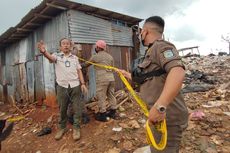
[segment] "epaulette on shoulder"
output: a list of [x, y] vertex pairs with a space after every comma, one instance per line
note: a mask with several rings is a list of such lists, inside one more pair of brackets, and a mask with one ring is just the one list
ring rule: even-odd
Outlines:
[[175, 45], [168, 41], [161, 39], [160, 39], [156, 41], [156, 44], [159, 45], [163, 45], [163, 44], [175, 47]]

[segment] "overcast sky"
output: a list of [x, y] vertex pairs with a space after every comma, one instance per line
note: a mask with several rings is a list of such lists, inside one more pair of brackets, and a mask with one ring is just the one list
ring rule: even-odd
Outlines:
[[[228, 52], [228, 44], [222, 41], [221, 40], [221, 34], [226, 35], [230, 33], [230, 13], [229, 8], [230, 4], [230, 0], [71, 0], [78, 2], [98, 7], [141, 18], [145, 19], [146, 18], [153, 15], [158, 15], [164, 18], [166, 23], [165, 32], [166, 39], [171, 41], [176, 45], [178, 49], [186, 47], [200, 46], [200, 52], [203, 54], [207, 54], [211, 52], [216, 53], [220, 50]], [[21, 18], [25, 16], [28, 11], [38, 5], [42, 0], [0, 0], [0, 19], [1, 23], [0, 30], [0, 35], [4, 32], [10, 27], [14, 26], [20, 22]]]

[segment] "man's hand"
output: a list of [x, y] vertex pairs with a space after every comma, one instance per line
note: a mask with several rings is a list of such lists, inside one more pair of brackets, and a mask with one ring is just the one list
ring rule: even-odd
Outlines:
[[117, 69], [117, 72], [121, 73], [123, 75], [127, 78], [131, 80], [132, 78], [131, 77], [131, 73], [130, 73], [126, 71], [121, 69]]
[[88, 92], [88, 90], [85, 84], [83, 84], [82, 83], [81, 88], [82, 93], [87, 94]]
[[161, 113], [153, 106], [150, 111], [149, 113], [149, 117], [148, 118], [150, 123], [154, 124], [160, 122], [164, 120], [166, 116], [166, 113]]
[[41, 41], [37, 43], [37, 47], [41, 53], [45, 53], [46, 51], [45, 43], [44, 43], [42, 39]]

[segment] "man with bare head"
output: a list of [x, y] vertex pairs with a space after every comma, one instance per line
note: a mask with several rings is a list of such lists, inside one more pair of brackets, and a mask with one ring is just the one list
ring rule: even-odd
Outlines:
[[[166, 117], [168, 131], [167, 144], [166, 148], [162, 151], [156, 150], [155, 148], [151, 148], [151, 153], [179, 153], [179, 147], [182, 135], [182, 131], [187, 127], [188, 117], [188, 111], [180, 91], [185, 74], [185, 70], [178, 52], [173, 44], [164, 40], [163, 39], [163, 35], [165, 23], [161, 17], [157, 16], [153, 16], [146, 19], [140, 35], [141, 39], [143, 45], [148, 47], [144, 57], [141, 61], [137, 66], [133, 68], [131, 73], [127, 72], [124, 70], [120, 70], [126, 77], [140, 84], [140, 91], [141, 97], [147, 104], [150, 110], [149, 115], [149, 122], [153, 124], [163, 121]], [[158, 141], [161, 135], [154, 130], [154, 135]]]

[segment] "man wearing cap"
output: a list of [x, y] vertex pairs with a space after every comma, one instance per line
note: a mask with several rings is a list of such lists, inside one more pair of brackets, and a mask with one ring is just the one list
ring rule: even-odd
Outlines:
[[[98, 100], [99, 112], [96, 114], [95, 119], [99, 121], [106, 122], [108, 117], [115, 119], [116, 109], [116, 99], [114, 95], [115, 85], [115, 80], [113, 72], [110, 70], [95, 66], [96, 76], [96, 96]], [[103, 65], [112, 66], [114, 65], [114, 60], [112, 56], [106, 51], [106, 42], [102, 40], [98, 40], [96, 43], [96, 47], [95, 50], [96, 54], [91, 57], [89, 61], [92, 62]], [[106, 98], [108, 98], [109, 103], [110, 107], [107, 111], [106, 109]], [[86, 67], [90, 65], [91, 64], [86, 63], [82, 66]]]
[[[141, 36], [142, 44], [148, 47], [144, 57], [138, 65], [138, 66], [132, 69], [132, 73], [127, 72], [124, 70], [120, 70], [126, 77], [140, 84], [140, 91], [141, 97], [147, 104], [150, 110], [148, 119], [150, 123], [154, 124], [158, 122], [163, 121], [166, 117], [168, 134], [167, 140], [167, 144], [166, 148], [162, 151], [156, 150], [155, 148], [151, 148], [151, 153], [179, 153], [180, 142], [182, 137], [182, 132], [187, 127], [188, 119], [188, 111], [186, 106], [182, 95], [180, 91], [185, 74], [184, 67], [178, 52], [173, 44], [164, 40], [163, 39], [163, 33], [165, 24], [163, 19], [158, 16], [152, 16], [145, 20], [144, 26], [140, 36]], [[154, 132], [154, 136], [159, 140], [160, 134]]]

